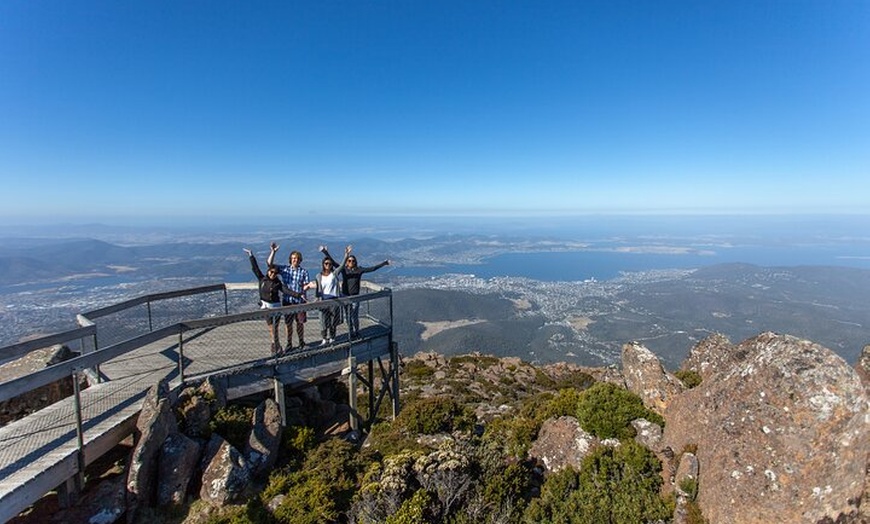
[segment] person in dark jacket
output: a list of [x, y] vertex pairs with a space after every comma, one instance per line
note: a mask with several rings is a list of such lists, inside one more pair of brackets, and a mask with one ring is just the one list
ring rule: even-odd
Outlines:
[[[342, 296], [354, 296], [359, 295], [361, 288], [361, 280], [363, 274], [375, 271], [391, 263], [388, 259], [374, 266], [366, 267], [359, 266], [356, 257], [351, 254], [352, 246], [348, 245], [345, 249], [345, 263], [341, 267], [339, 271], [342, 278], [341, 287]], [[349, 335], [352, 339], [359, 336], [359, 302], [354, 302], [347, 306], [348, 325]], [[320, 251], [335, 264], [334, 260], [328, 252], [325, 246], [320, 246]]]
[[[258, 280], [258, 284], [260, 303], [261, 309], [276, 309], [282, 307], [281, 294], [282, 292], [288, 295], [298, 297], [302, 295], [291, 290], [284, 285], [280, 279], [278, 268], [273, 265], [269, 265], [265, 276], [262, 272], [255, 257], [250, 249], [244, 247], [244, 252], [248, 255], [252, 271]], [[280, 315], [270, 315], [266, 320], [269, 328], [270, 336], [272, 343], [271, 349], [273, 354], [281, 354], [283, 350], [278, 342], [277, 329], [280, 319]]]

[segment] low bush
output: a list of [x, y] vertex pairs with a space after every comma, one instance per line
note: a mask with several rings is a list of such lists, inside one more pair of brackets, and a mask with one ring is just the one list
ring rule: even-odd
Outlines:
[[629, 439], [634, 437], [636, 432], [630, 424], [633, 419], [644, 418], [659, 425], [664, 426], [664, 421], [662, 417], [644, 407], [642, 401], [638, 396], [624, 388], [605, 382], [601, 382], [594, 385], [580, 394], [577, 418], [582, 428], [601, 439], [615, 438], [622, 439]]

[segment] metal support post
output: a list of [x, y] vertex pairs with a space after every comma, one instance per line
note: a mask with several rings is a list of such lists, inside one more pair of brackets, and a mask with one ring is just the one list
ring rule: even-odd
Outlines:
[[77, 472], [75, 476], [74, 486], [77, 492], [80, 492], [84, 485], [85, 460], [84, 455], [84, 437], [80, 383], [79, 384], [80, 377], [79, 370], [77, 369], [72, 372], [74, 396], [74, 406], [76, 422], [77, 450]]
[[391, 342], [390, 349], [390, 365], [391, 385], [393, 394], [392, 397], [392, 417], [394, 421], [400, 411], [399, 392], [399, 369], [398, 346], [395, 342]]
[[178, 349], [178, 372], [181, 385], [184, 384], [184, 366], [183, 362], [184, 358], [183, 349], [183, 334], [184, 332], [183, 327], [179, 326]]
[[349, 403], [350, 411], [349, 420], [350, 426], [353, 431], [358, 431], [358, 417], [357, 392], [356, 357], [350, 356], [348, 359], [349, 376], [348, 381], [349, 393]]
[[150, 300], [146, 302], [147, 308], [149, 327], [149, 332], [153, 332], [153, 324], [152, 317], [151, 304]]
[[273, 377], [273, 381], [275, 400], [278, 405], [281, 419], [281, 425], [285, 427], [287, 423], [286, 406], [286, 397], [283, 384], [277, 377]]
[[376, 421], [377, 417], [375, 402], [374, 362], [370, 359], [367, 364], [368, 369], [368, 373], [369, 411], [369, 418], [368, 423], [369, 427]]

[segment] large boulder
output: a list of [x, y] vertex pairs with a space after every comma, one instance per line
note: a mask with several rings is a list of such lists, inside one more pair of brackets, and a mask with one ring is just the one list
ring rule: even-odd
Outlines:
[[196, 471], [199, 461], [201, 448], [200, 444], [181, 433], [176, 432], [168, 436], [161, 447], [158, 463], [157, 492], [157, 502], [159, 506], [180, 505], [184, 503], [188, 487]]
[[170, 434], [176, 431], [176, 420], [170, 408], [167, 385], [162, 382], [150, 388], [146, 394], [137, 422], [137, 426], [140, 436], [132, 452], [127, 473], [127, 522], [133, 522], [137, 509], [142, 505], [149, 506], [153, 503], [155, 486], [154, 480], [157, 467], [157, 458], [163, 443]]
[[253, 424], [244, 455], [253, 476], [258, 477], [267, 475], [276, 461], [281, 442], [283, 428], [279, 406], [273, 399], [269, 398], [260, 403], [254, 411], [253, 416]]
[[213, 434], [208, 444], [203, 460], [204, 465], [200, 495], [202, 499], [215, 506], [220, 506], [240, 502], [247, 493], [251, 478], [250, 471], [242, 454], [228, 442], [216, 434]]
[[558, 418], [546, 420], [543, 424], [537, 438], [529, 450], [529, 455], [540, 462], [548, 472], [558, 472], [569, 466], [579, 470], [583, 459], [601, 443], [599, 439], [583, 430], [576, 418], [568, 416], [563, 416]]
[[685, 392], [671, 401], [665, 414], [664, 443], [678, 453], [697, 446], [700, 490], [697, 501], [711, 523], [830, 522], [857, 522], [870, 444], [870, 422], [866, 392], [855, 371], [833, 352], [812, 342], [774, 333], [763, 333], [736, 346], [730, 354], [740, 356], [730, 365], [722, 363], [697, 387]]
[[623, 345], [622, 356], [623, 374], [627, 388], [640, 397], [646, 407], [661, 414], [666, 408], [669, 401], [683, 390], [681, 381], [666, 371], [659, 360], [648, 348], [636, 342]]

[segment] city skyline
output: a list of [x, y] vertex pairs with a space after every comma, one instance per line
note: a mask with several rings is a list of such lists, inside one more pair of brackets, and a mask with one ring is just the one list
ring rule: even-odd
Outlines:
[[270, 216], [471, 214], [482, 215], [624, 213], [678, 214], [870, 213], [870, 4], [858, 2], [739, 2], [715, 5], [693, 2], [462, 2], [202, 3], [13, 2], [0, 4], [0, 122], [0, 220], [92, 220]]

